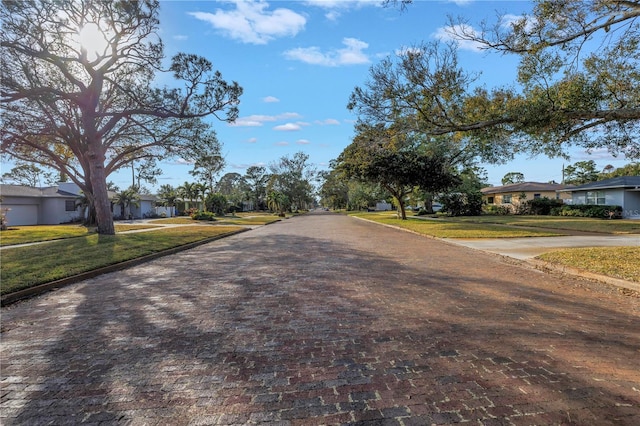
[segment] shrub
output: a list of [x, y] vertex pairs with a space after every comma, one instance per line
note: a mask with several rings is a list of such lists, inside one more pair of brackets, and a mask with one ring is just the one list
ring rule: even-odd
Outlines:
[[550, 199], [546, 197], [530, 200], [526, 202], [528, 210], [530, 214], [539, 215], [550, 215], [552, 210], [563, 206], [563, 201], [555, 199]]
[[196, 211], [191, 214], [192, 219], [197, 220], [214, 221], [216, 220], [215, 215], [215, 214], [211, 212], [197, 211]]
[[565, 205], [561, 207], [556, 207], [551, 209], [551, 215], [577, 217], [584, 217], [608, 219], [618, 218], [622, 218], [622, 207], [613, 205]]
[[218, 216], [224, 216], [226, 208], [228, 207], [228, 203], [226, 198], [224, 195], [217, 193], [211, 193], [206, 196], [205, 204], [208, 210], [215, 213]]
[[479, 192], [472, 192], [468, 193], [452, 193], [439, 196], [439, 200], [442, 205], [441, 211], [446, 213], [450, 216], [478, 216], [482, 214], [482, 194]]

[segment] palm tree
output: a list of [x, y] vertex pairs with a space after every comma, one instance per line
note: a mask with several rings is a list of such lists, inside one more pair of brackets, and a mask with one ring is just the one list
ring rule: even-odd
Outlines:
[[199, 200], [201, 203], [203, 211], [207, 211], [206, 203], [206, 199], [209, 192], [209, 187], [204, 183], [196, 183], [195, 186], [196, 194], [196, 198], [197, 200], [199, 196]]
[[96, 220], [95, 209], [94, 209], [91, 201], [83, 191], [76, 197], [75, 204], [75, 208], [81, 208], [81, 214], [84, 219], [84, 226], [91, 226], [96, 224]]
[[177, 189], [179, 196], [183, 198], [183, 200], [187, 200], [189, 203], [186, 202], [185, 211], [191, 206], [188, 204], [193, 202], [198, 196], [196, 188], [196, 183], [190, 183], [185, 181], [184, 184]]
[[[118, 193], [117, 192], [114, 200], [115, 204], [119, 204], [121, 207], [121, 216], [124, 217], [127, 209], [128, 208], [133, 205], [138, 207], [140, 198], [137, 189], [134, 187], [130, 187]], [[130, 211], [129, 213], [129, 217], [132, 218]]]
[[[161, 200], [157, 204], [167, 207], [175, 207], [177, 203], [179, 197], [177, 192], [171, 185], [165, 184], [166, 185], [161, 185], [158, 192], [158, 196]], [[173, 211], [173, 209], [170, 210]]]
[[280, 216], [285, 216], [285, 209], [289, 200], [287, 196], [281, 192], [277, 191], [271, 191], [267, 196], [267, 205], [269, 209], [275, 212]]

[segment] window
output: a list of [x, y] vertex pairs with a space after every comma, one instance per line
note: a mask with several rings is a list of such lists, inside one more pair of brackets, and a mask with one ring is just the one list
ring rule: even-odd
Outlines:
[[511, 203], [512, 201], [512, 195], [510, 194], [506, 194], [501, 198], [503, 198], [502, 201], [504, 204]]
[[75, 211], [76, 209], [75, 201], [73, 200], [65, 200], [65, 211], [69, 212], [71, 211]]
[[540, 199], [541, 198], [541, 194], [539, 193], [534, 193], [534, 197], [532, 198], [536, 199]]
[[487, 203], [490, 204], [494, 204], [494, 197], [488, 197], [487, 199]]
[[595, 205], [605, 205], [606, 203], [605, 195], [604, 191], [588, 191], [586, 194], [586, 204]]

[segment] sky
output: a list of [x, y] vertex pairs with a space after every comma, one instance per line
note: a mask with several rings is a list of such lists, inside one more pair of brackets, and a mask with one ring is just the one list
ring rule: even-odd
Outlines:
[[[243, 174], [252, 165], [268, 166], [282, 157], [301, 151], [309, 156], [309, 163], [320, 169], [328, 169], [329, 162], [337, 157], [353, 138], [356, 115], [345, 108], [354, 87], [365, 85], [371, 66], [403, 49], [446, 37], [447, 16], [463, 16], [477, 25], [483, 20], [494, 22], [498, 14], [517, 16], [531, 9], [531, 3], [525, 1], [417, 0], [404, 11], [397, 7], [383, 7], [380, 0], [239, 1], [176, 1], [161, 1], [159, 35], [165, 45], [165, 54], [168, 58], [179, 52], [191, 53], [207, 57], [226, 80], [237, 81], [244, 90], [239, 107], [241, 113], [234, 124], [210, 119], [221, 143], [226, 165], [220, 176], [231, 171]], [[562, 165], [593, 159], [601, 170], [608, 163], [618, 168], [630, 162], [601, 152], [574, 151], [570, 160], [521, 156], [505, 165], [480, 164], [487, 170], [489, 184], [501, 186], [501, 179], [508, 172], [523, 172], [525, 180], [539, 182], [562, 181]], [[467, 71], [480, 73], [480, 82], [489, 88], [514, 83], [517, 72], [517, 57], [484, 53], [471, 44], [460, 44], [459, 61]], [[163, 184], [177, 185], [195, 180], [189, 173], [193, 166], [180, 159], [170, 159], [159, 164], [164, 173], [152, 190]], [[123, 170], [107, 178], [121, 188], [131, 185], [131, 170]], [[169, 84], [171, 80], [161, 77], [158, 84]]]

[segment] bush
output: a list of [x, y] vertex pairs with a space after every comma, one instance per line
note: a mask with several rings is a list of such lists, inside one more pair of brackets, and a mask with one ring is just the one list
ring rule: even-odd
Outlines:
[[620, 218], [622, 217], [622, 206], [606, 205], [564, 205], [561, 207], [551, 208], [551, 215], [558, 216], [582, 217], [609, 219]]
[[546, 197], [530, 200], [526, 202], [529, 214], [538, 215], [550, 215], [552, 210], [563, 206], [563, 201], [556, 199], [550, 199]]
[[206, 196], [205, 204], [208, 210], [215, 213], [218, 216], [224, 216], [226, 208], [228, 207], [228, 203], [226, 198], [224, 195], [217, 193], [211, 193]]
[[216, 220], [215, 215], [214, 213], [201, 211], [196, 210], [196, 211], [191, 213], [191, 218], [195, 220], [215, 221]]
[[452, 193], [443, 195], [439, 197], [439, 201], [441, 202], [442, 206], [441, 212], [445, 212], [450, 216], [478, 216], [482, 214], [482, 194], [479, 192], [474, 192], [470, 193]]

